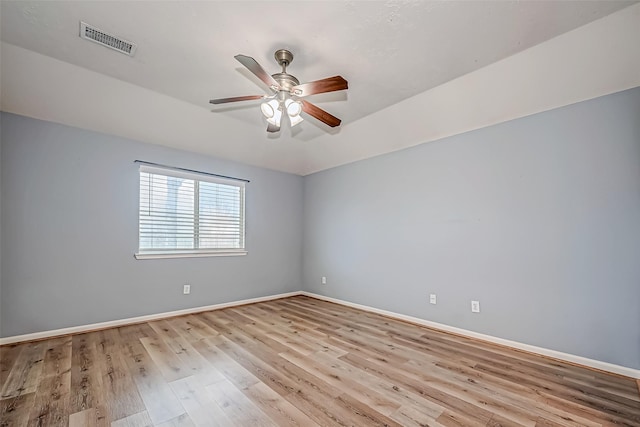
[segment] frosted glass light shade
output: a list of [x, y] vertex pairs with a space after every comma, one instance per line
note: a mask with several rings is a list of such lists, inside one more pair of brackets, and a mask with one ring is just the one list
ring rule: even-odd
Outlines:
[[305, 120], [300, 116], [302, 110], [301, 103], [288, 98], [285, 102], [285, 107], [287, 111], [290, 121], [292, 127], [300, 123]]
[[271, 118], [275, 116], [277, 111], [278, 111], [279, 105], [278, 101], [275, 99], [271, 99], [267, 102], [262, 103], [260, 107], [263, 114], [267, 119]]
[[274, 116], [270, 118], [267, 118], [267, 122], [279, 127], [280, 125], [282, 113], [281, 110], [277, 109], [274, 112]]
[[274, 113], [274, 109], [270, 106], [268, 102], [263, 102], [260, 107], [263, 114], [267, 119], [273, 117]]
[[296, 116], [300, 114], [302, 110], [301, 104], [298, 102], [294, 101], [290, 99], [285, 100], [285, 104], [289, 116]]

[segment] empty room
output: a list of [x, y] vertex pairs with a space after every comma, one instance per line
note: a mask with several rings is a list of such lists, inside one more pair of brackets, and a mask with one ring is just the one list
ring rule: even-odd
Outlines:
[[640, 1], [54, 1], [0, 0], [0, 426], [433, 426], [640, 426]]

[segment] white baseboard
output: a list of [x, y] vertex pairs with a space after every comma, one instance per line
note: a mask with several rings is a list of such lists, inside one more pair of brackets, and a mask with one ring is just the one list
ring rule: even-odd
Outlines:
[[640, 370], [613, 364], [553, 350], [504, 339], [471, 331], [414, 317], [346, 301], [309, 292], [303, 291], [302, 295], [359, 309], [401, 320], [460, 335], [481, 340], [548, 357], [628, 377], [640, 379]]
[[497, 344], [592, 368], [640, 380], [640, 370], [613, 364], [553, 350], [504, 339], [463, 329], [406, 315], [304, 291], [291, 292], [204, 306], [117, 320], [20, 335], [0, 338], [0, 345], [12, 344], [21, 342], [45, 339], [60, 336], [80, 333], [179, 316], [213, 310], [302, 295], [370, 312], [448, 332]]
[[11, 344], [20, 342], [38, 340], [71, 334], [75, 334], [138, 323], [156, 320], [183, 315], [196, 313], [261, 302], [299, 295], [300, 291], [291, 292], [230, 302], [197, 307], [129, 318], [90, 324], [71, 327], [8, 337], [0, 338], [0, 345]]

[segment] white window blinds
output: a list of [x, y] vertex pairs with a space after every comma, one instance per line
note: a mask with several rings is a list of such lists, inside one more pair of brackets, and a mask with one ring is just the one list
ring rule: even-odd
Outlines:
[[139, 251], [136, 257], [143, 258], [147, 255], [170, 256], [245, 255], [245, 235], [244, 200], [245, 182], [178, 170], [145, 165], [140, 165], [139, 240]]

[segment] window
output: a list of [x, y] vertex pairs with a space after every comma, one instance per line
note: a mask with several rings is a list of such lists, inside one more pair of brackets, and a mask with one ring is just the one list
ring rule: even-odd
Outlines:
[[210, 175], [142, 164], [140, 168], [139, 232], [139, 250], [135, 258], [165, 258], [189, 256], [245, 255], [244, 193], [245, 181], [222, 178]]

